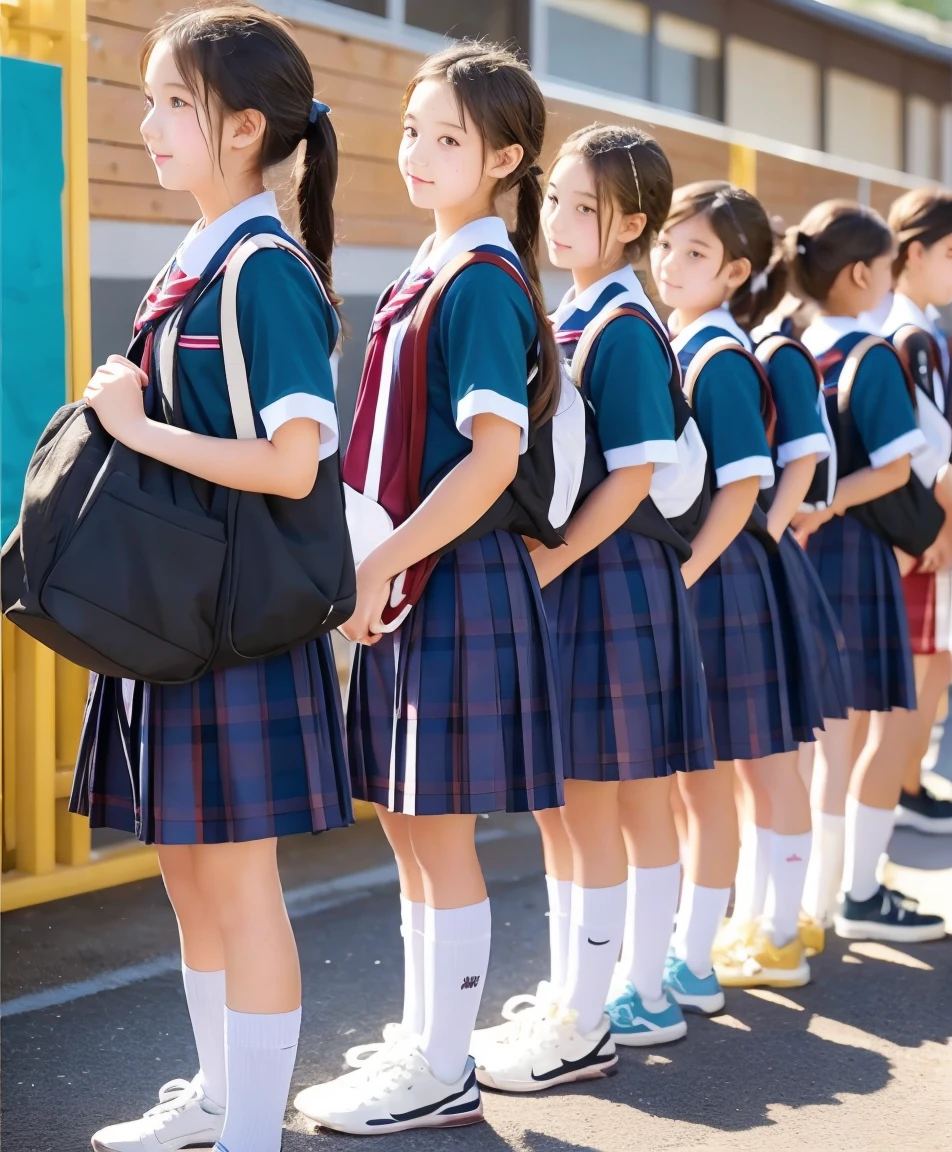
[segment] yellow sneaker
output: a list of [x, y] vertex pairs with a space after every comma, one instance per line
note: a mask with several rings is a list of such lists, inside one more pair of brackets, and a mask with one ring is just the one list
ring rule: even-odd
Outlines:
[[805, 951], [806, 957], [811, 958], [823, 952], [825, 947], [825, 930], [822, 924], [816, 921], [804, 911], [800, 911], [798, 925], [798, 934]]
[[729, 920], [725, 919], [716, 937], [712, 950], [712, 958], [715, 964], [721, 962], [739, 948], [746, 948], [753, 942], [759, 930], [758, 922], [754, 921], [742, 924], [735, 924]]
[[731, 953], [717, 957], [715, 961], [715, 974], [723, 987], [799, 987], [808, 984], [811, 977], [802, 942], [798, 936], [782, 947], [775, 946], [769, 938], [759, 932], [748, 945], [736, 947]]

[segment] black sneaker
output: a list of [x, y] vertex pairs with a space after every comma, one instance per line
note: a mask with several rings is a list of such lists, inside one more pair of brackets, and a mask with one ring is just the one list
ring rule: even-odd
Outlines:
[[921, 832], [931, 834], [945, 834], [952, 833], [952, 801], [938, 799], [923, 786], [918, 793], [912, 795], [902, 790], [899, 802], [895, 809], [895, 826], [909, 827]]
[[912, 943], [942, 939], [945, 935], [945, 923], [941, 916], [921, 914], [917, 910], [918, 902], [898, 892], [881, 885], [877, 893], [867, 900], [857, 901], [846, 895], [842, 896], [834, 922], [835, 934], [841, 938], [857, 940], [875, 940]]

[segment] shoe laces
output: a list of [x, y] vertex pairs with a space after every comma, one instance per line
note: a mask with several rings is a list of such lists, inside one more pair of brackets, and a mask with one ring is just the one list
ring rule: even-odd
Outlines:
[[505, 1002], [502, 1009], [502, 1017], [509, 1021], [514, 1021], [525, 1012], [540, 1009], [544, 1010], [557, 1000], [556, 992], [551, 985], [544, 982], [539, 985], [539, 990], [537, 994], [527, 993], [514, 995]]
[[561, 1032], [567, 1028], [574, 1027], [578, 1015], [577, 1011], [563, 1008], [554, 1000], [547, 1004], [537, 1004], [533, 1009], [519, 1013], [514, 1022], [516, 1026], [511, 1034], [504, 1037], [499, 1043], [516, 1045], [531, 1054], [538, 1054], [556, 1042]]
[[159, 1103], [145, 1113], [145, 1117], [156, 1117], [165, 1116], [170, 1120], [184, 1111], [187, 1106], [201, 1098], [202, 1094], [195, 1082], [180, 1078], [176, 1078], [163, 1085], [159, 1091]]
[[885, 903], [887, 902], [902, 913], [908, 912], [913, 913], [917, 912], [919, 905], [919, 901], [897, 890], [884, 888], [884, 906], [883, 910], [886, 911]]
[[364, 1067], [381, 1053], [386, 1051], [406, 1036], [402, 1023], [389, 1023], [383, 1028], [383, 1041], [354, 1046], [347, 1050], [344, 1057], [345, 1063], [352, 1068], [359, 1069]]
[[382, 1050], [375, 1057], [363, 1066], [364, 1074], [359, 1087], [361, 1101], [378, 1101], [407, 1080], [419, 1069], [422, 1059], [419, 1047], [419, 1037], [412, 1036]]

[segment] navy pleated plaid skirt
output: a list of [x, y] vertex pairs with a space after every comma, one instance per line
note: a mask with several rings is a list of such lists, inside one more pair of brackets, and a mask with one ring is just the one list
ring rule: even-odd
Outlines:
[[800, 742], [813, 742], [815, 730], [823, 727], [824, 719], [846, 718], [852, 697], [850, 669], [843, 634], [815, 569], [789, 531], [781, 537], [777, 553], [770, 556], [770, 569], [779, 608], [787, 679], [790, 714], [794, 733]]
[[348, 696], [347, 725], [353, 795], [399, 812], [418, 815], [538, 810], [561, 805], [563, 777], [558, 688], [550, 639], [536, 574], [521, 537], [498, 531], [461, 545], [438, 562], [422, 597], [400, 629], [373, 645], [357, 647]]
[[337, 671], [329, 638], [325, 637], [283, 655], [212, 673], [189, 684], [177, 686], [136, 684], [124, 700], [122, 680], [93, 676], [69, 810], [89, 816], [91, 825], [129, 831], [148, 844], [196, 844], [247, 841], [346, 826], [353, 822]]
[[799, 743], [791, 717], [779, 606], [765, 549], [751, 534], [743, 530], [691, 589], [709, 696], [715, 758], [719, 761], [754, 759], [797, 749]]
[[847, 515], [834, 517], [809, 538], [807, 552], [818, 573], [832, 608], [841, 625], [850, 664], [852, 687], [851, 707], [860, 711], [888, 711], [894, 707], [915, 708], [915, 686], [907, 618], [898, 566], [893, 552], [881, 539], [852, 517]]
[[707, 694], [695, 621], [675, 554], [666, 544], [620, 529], [544, 589], [543, 598], [551, 625], [556, 634], [561, 685], [566, 778], [594, 781], [625, 781], [668, 776], [674, 772], [710, 768], [713, 763]]

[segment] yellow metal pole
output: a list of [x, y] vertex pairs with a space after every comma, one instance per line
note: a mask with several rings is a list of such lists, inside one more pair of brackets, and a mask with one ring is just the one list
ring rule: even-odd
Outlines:
[[729, 146], [729, 167], [728, 178], [731, 183], [757, 196], [757, 151], [749, 146], [732, 143]]
[[67, 298], [68, 395], [75, 400], [80, 397], [91, 374], [91, 317], [90, 292], [88, 135], [86, 1], [82, 0], [59, 0], [63, 35], [60, 45], [60, 56], [64, 71], [64, 83], [66, 183], [64, 213], [68, 259], [66, 292]]

